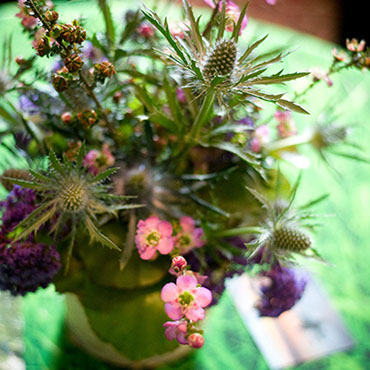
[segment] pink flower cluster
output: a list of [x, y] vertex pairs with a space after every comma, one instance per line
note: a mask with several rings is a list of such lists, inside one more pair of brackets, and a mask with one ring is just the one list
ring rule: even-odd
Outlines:
[[289, 111], [283, 111], [279, 110], [275, 112], [274, 117], [279, 123], [277, 127], [279, 137], [284, 138], [294, 135], [297, 133], [295, 122], [293, 120], [291, 116], [291, 112]]
[[88, 168], [88, 172], [96, 176], [96, 175], [110, 167], [114, 165], [115, 159], [110, 150], [108, 144], [103, 144], [101, 151], [97, 150], [90, 150], [85, 157], [83, 162], [84, 166]]
[[264, 144], [268, 142], [269, 138], [269, 133], [270, 135], [269, 128], [265, 125], [260, 125], [255, 131], [254, 136], [251, 142], [251, 147], [252, 151], [256, 153], [260, 152], [261, 149]]
[[165, 310], [167, 314], [173, 321], [166, 322], [163, 326], [166, 328], [165, 335], [168, 340], [172, 340], [176, 339], [180, 344], [187, 344], [195, 348], [201, 348], [204, 343], [204, 338], [201, 330], [197, 329], [195, 325], [198, 321], [204, 319], [205, 315], [204, 308], [208, 306], [212, 300], [212, 295], [209, 289], [202, 287], [192, 271], [186, 271], [187, 261], [181, 256], [176, 256], [172, 262], [172, 269], [184, 274], [177, 277], [176, 283], [168, 283], [162, 288], [161, 297], [165, 304]]
[[141, 258], [147, 260], [155, 256], [157, 251], [162, 254], [169, 254], [176, 247], [181, 254], [188, 253], [191, 249], [202, 247], [205, 243], [203, 239], [203, 228], [195, 228], [195, 222], [191, 217], [185, 216], [180, 218], [179, 226], [175, 228], [179, 231], [174, 235], [174, 231], [170, 222], [161, 220], [156, 216], [152, 216], [145, 220], [140, 220], [137, 225], [137, 229], [135, 241], [137, 247]]

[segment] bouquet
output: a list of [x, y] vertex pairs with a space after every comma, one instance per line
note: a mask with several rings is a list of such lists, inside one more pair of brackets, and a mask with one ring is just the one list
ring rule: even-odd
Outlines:
[[[247, 4], [241, 8], [229, 0], [204, 0], [210, 8], [206, 16], [199, 17], [187, 0], [183, 0], [184, 19], [180, 22], [162, 17], [147, 7], [125, 13], [123, 26], [116, 24], [107, 1], [98, 0], [105, 26], [104, 34], [84, 29], [84, 20], [65, 21], [49, 0], [19, 0], [19, 18], [34, 47], [35, 55], [28, 59], [17, 57], [15, 73], [7, 69], [5, 62], [0, 70], [0, 111], [2, 148], [24, 165], [6, 168], [1, 177], [2, 186], [10, 193], [0, 204], [2, 211], [0, 239], [0, 289], [21, 296], [53, 283], [59, 292], [75, 294], [86, 311], [92, 329], [101, 340], [109, 341], [110, 325], [95, 314], [110, 302], [119, 302], [129, 307], [128, 313], [141, 311], [141, 341], [147, 340], [152, 348], [140, 349], [146, 356], [161, 353], [180, 345], [201, 348], [204, 343], [202, 322], [209, 307], [217, 303], [224, 291], [226, 278], [248, 273], [269, 282], [262, 287], [257, 308], [261, 316], [276, 317], [292, 307], [302, 296], [306, 283], [305, 278], [296, 274], [294, 266], [300, 256], [322, 260], [313, 242], [313, 232], [321, 218], [312, 210], [327, 194], [297, 208], [295, 198], [307, 160], [300, 150], [305, 146], [312, 146], [323, 161], [330, 164], [329, 152], [358, 160], [367, 161], [354, 151], [339, 152], [338, 147], [357, 149], [349, 140], [350, 127], [327, 119], [305, 128], [298, 124], [301, 116], [308, 115], [309, 107], [304, 106], [304, 95], [322, 81], [331, 86], [331, 75], [350, 68], [365, 72], [370, 67], [370, 50], [363, 41], [348, 40], [346, 50], [333, 49], [333, 61], [327, 71], [286, 71], [280, 67], [290, 51], [258, 52], [267, 36], [258, 37], [249, 46], [242, 42], [247, 24]], [[280, 167], [281, 161], [292, 162], [297, 168], [297, 182], [290, 184]], [[298, 79], [307, 79], [305, 87], [298, 92], [284, 85]], [[133, 335], [134, 324], [126, 322], [119, 325], [129, 327], [126, 335]], [[151, 325], [164, 331], [153, 339]], [[127, 348], [117, 339], [111, 341], [117, 349]], [[4, 53], [4, 61], [14, 62], [11, 56]]]

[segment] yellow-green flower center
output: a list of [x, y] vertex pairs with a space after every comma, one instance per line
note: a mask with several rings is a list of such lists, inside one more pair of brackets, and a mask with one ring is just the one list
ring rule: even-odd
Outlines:
[[182, 306], [186, 306], [190, 305], [190, 304], [194, 299], [193, 295], [186, 291], [185, 291], [180, 295], [179, 296], [179, 304]]

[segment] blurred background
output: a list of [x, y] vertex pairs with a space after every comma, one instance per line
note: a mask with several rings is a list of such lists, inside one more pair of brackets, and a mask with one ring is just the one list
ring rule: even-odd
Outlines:
[[[265, 0], [251, 0], [247, 14], [251, 17], [294, 29], [298, 31], [304, 32], [338, 44], [345, 45], [346, 38], [353, 38], [369, 40], [369, 31], [366, 8], [366, 1], [360, 0], [276, 0], [276, 6], [268, 5]], [[204, 6], [204, 0], [194, 0], [190, 2], [200, 6]], [[19, 0], [0, 0], [0, 4], [5, 3], [17, 2]], [[247, 0], [234, 0], [238, 5], [245, 4]], [[145, 0], [137, 3], [145, 4]], [[65, 2], [72, 2], [69, 0], [65, 0]], [[177, 0], [167, 0], [173, 2]]]

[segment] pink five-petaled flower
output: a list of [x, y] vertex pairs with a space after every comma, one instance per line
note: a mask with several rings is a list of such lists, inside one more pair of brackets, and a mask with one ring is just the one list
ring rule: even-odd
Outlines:
[[175, 240], [175, 246], [179, 248], [181, 254], [186, 254], [194, 248], [199, 248], [203, 246], [206, 242], [202, 239], [203, 235], [203, 228], [195, 228], [195, 220], [188, 216], [180, 217], [180, 225], [181, 229], [174, 238]]
[[174, 246], [174, 241], [172, 237], [172, 228], [171, 224], [167, 221], [163, 221], [159, 220], [157, 216], [151, 216], [144, 221], [140, 219], [137, 226], [137, 231], [135, 241], [137, 247], [141, 258], [145, 260], [149, 260], [155, 255], [157, 250], [162, 254], [167, 254], [171, 252]]
[[204, 318], [205, 314], [203, 308], [208, 306], [212, 300], [212, 293], [206, 288], [198, 286], [197, 280], [194, 276], [186, 275], [182, 275], [177, 278], [176, 283], [168, 283], [162, 288], [161, 295], [162, 300], [165, 302], [165, 310], [168, 316], [173, 320], [179, 320], [185, 316], [186, 318], [195, 322]]
[[179, 321], [169, 321], [163, 324], [164, 325], [162, 326], [166, 328], [165, 333], [166, 338], [171, 341], [175, 339], [181, 344], [185, 345], [189, 343], [185, 337], [187, 333], [187, 322], [183, 320]]
[[203, 336], [199, 333], [192, 333], [188, 338], [187, 343], [188, 343], [190, 347], [197, 348], [202, 348], [204, 344], [205, 340]]
[[[240, 14], [240, 9], [238, 5], [229, 0], [226, 0], [225, 5], [225, 12], [228, 19], [227, 20], [225, 30], [229, 32], [233, 32], [234, 23], [235, 24], [237, 24]], [[241, 26], [240, 30], [240, 34], [246, 27], [248, 22], [248, 20], [247, 16], [244, 16]], [[205, 0], [203, 1], [214, 9], [216, 6], [213, 0]], [[220, 12], [222, 9], [222, 1], [219, 2], [219, 6]]]

